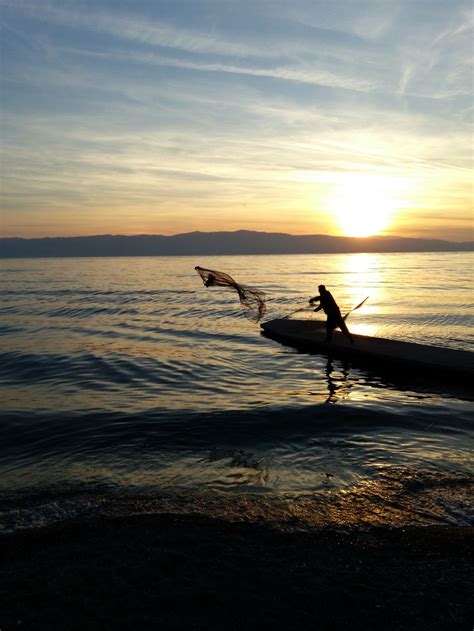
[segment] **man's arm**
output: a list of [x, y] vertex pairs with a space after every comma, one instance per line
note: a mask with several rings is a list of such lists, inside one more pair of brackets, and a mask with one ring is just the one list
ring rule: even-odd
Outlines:
[[[309, 300], [309, 304], [313, 307], [315, 302], [320, 302], [322, 296], [318, 295]], [[320, 303], [319, 305], [315, 310], [314, 308], [314, 312], [317, 312], [322, 309], [322, 305]]]

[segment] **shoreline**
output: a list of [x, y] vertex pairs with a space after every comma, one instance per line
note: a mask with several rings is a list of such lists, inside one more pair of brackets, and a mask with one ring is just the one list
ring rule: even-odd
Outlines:
[[11, 629], [179, 629], [333, 629], [424, 629], [429, 630], [472, 629], [474, 610], [471, 590], [474, 579], [474, 526], [374, 527], [348, 531], [344, 528], [316, 527], [297, 530], [286, 525], [284, 530], [264, 521], [247, 523], [193, 514], [165, 513], [117, 518], [100, 518], [1, 535], [0, 598], [0, 628], [4, 631]]

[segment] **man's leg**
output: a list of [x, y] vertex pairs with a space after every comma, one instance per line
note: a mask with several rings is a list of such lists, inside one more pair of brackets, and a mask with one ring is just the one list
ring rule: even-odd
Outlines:
[[338, 325], [341, 330], [345, 336], [349, 339], [353, 345], [354, 341], [353, 337], [348, 329], [348, 328], [345, 322], [341, 316], [338, 320]]
[[332, 333], [335, 327], [335, 322], [333, 318], [328, 317], [326, 323], [326, 342], [331, 342], [332, 337]]

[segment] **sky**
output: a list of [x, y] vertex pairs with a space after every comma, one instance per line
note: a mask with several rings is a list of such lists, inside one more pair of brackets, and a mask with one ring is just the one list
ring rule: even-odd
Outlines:
[[0, 236], [36, 237], [105, 234], [172, 234], [194, 231], [238, 230], [359, 236], [378, 234], [466, 241], [473, 239], [473, 4], [462, 0], [327, 0], [170, 0], [0, 0], [1, 56], [1, 205]]

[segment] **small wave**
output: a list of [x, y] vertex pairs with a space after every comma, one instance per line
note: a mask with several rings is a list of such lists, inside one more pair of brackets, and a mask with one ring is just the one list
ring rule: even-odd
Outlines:
[[[472, 425], [468, 415], [454, 418], [447, 413], [439, 414], [433, 426], [433, 413], [412, 410], [404, 413], [393, 413], [359, 409], [354, 407], [316, 405], [307, 407], [282, 409], [267, 407], [243, 411], [209, 412], [205, 411], [187, 412], [164, 410], [160, 408], [149, 409], [140, 413], [124, 413], [108, 411], [60, 412], [38, 412], [33, 415], [21, 411], [4, 413], [0, 434], [3, 458], [11, 461], [26, 452], [40, 459], [46, 442], [54, 443], [56, 452], [74, 456], [85, 448], [93, 458], [100, 446], [105, 443], [118, 454], [133, 444], [149, 450], [172, 451], [183, 449], [190, 452], [209, 449], [211, 445], [225, 445], [245, 448], [252, 446], [257, 449], [289, 446], [295, 451], [310, 443], [312, 447], [329, 445], [338, 440], [346, 440], [352, 448], [364, 451], [364, 442], [372, 451], [375, 437], [383, 442], [383, 435], [395, 436], [393, 449], [405, 433], [409, 436], [426, 434], [431, 441], [437, 430], [447, 441], [449, 435], [462, 438]], [[41, 440], [41, 449], [34, 447]]]
[[[453, 526], [474, 526], [474, 512], [472, 502], [472, 479], [461, 473], [453, 472], [440, 475], [428, 470], [393, 467], [384, 469], [372, 480], [363, 480], [342, 492], [332, 487], [329, 479], [327, 487], [322, 486], [317, 494], [310, 494], [278, 496], [254, 492], [225, 494], [225, 487], [217, 493], [204, 493], [197, 489], [176, 489], [126, 488], [119, 484], [105, 483], [64, 482], [39, 489], [27, 489], [16, 493], [0, 491], [0, 533], [43, 527], [71, 520], [89, 520], [98, 518], [167, 513], [183, 514], [200, 514], [232, 520], [261, 521], [262, 517], [270, 522], [288, 527], [289, 522], [299, 528], [306, 526], [354, 529], [367, 526], [390, 527], [442, 525]], [[233, 454], [221, 455], [237, 471], [249, 466], [247, 459], [243, 462]], [[265, 471], [261, 461], [250, 463], [250, 468]]]
[[52, 310], [42, 312], [41, 315], [45, 315], [49, 317], [58, 317], [75, 319], [76, 318], [86, 318], [100, 316], [128, 315], [137, 315], [141, 312], [135, 309], [119, 307], [111, 308], [113, 307], [94, 307], [89, 308], [77, 307], [64, 307]]
[[19, 326], [15, 325], [4, 324], [0, 324], [0, 335], [4, 335], [6, 336], [14, 334], [20, 333], [25, 330], [24, 327]]

